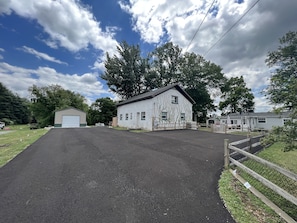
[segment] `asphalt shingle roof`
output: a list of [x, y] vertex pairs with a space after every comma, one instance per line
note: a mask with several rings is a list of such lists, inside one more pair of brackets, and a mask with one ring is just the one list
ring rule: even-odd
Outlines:
[[195, 102], [191, 97], [191, 96], [184, 91], [178, 84], [171, 84], [173, 85], [168, 85], [165, 87], [160, 88], [152, 91], [148, 92], [135, 96], [117, 104], [117, 106], [121, 106], [126, 104], [133, 103], [139, 101], [145, 100], [153, 98], [162, 93], [173, 88], [174, 88], [180, 92], [183, 96], [193, 104], [195, 104]]

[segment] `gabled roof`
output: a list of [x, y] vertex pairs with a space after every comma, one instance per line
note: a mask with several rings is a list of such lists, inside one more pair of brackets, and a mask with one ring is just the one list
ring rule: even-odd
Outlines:
[[165, 87], [160, 88], [152, 91], [135, 96], [117, 104], [117, 106], [121, 106], [123, 105], [132, 103], [144, 100], [151, 99], [161, 94], [166, 91], [174, 88], [178, 91], [188, 100], [193, 104], [195, 104], [195, 102], [188, 93], [187, 93], [177, 84], [171, 84], [173, 85], [168, 85]]
[[76, 110], [84, 113], [87, 113], [79, 109], [72, 107], [68, 107], [66, 108], [57, 110], [54, 112], [59, 112], [67, 110]]

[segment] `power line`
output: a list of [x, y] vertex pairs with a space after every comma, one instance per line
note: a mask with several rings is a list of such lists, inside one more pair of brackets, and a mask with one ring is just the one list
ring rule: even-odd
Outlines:
[[201, 26], [202, 26], [203, 23], [210, 11], [212, 7], [216, 0], [213, 0], [213, 1], [207, 12], [204, 17], [196, 31], [188, 45], [185, 51], [186, 53], [188, 49], [192, 43], [192, 42], [196, 36], [198, 32], [199, 31]]
[[240, 21], [241, 21], [246, 14], [248, 14], [248, 12], [261, 0], [257, 0], [242, 16], [224, 33], [212, 46], [208, 49], [204, 55], [204, 58], [220, 41], [237, 25]]

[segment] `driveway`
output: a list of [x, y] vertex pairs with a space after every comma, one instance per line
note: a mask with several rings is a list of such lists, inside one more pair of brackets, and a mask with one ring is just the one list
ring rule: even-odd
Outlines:
[[0, 222], [13, 222], [74, 222], [131, 223], [138, 222], [142, 223], [161, 222], [179, 223], [190, 222], [234, 222], [219, 197], [217, 189], [218, 181], [223, 165], [223, 139], [228, 137], [231, 141], [242, 140], [243, 136], [236, 136], [188, 130], [136, 133], [115, 130], [102, 127], [96, 128], [68, 129], [53, 129], [28, 148], [9, 163], [0, 169]]

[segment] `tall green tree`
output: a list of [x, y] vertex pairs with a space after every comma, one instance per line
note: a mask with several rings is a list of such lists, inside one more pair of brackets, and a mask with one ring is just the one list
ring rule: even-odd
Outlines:
[[269, 67], [275, 68], [273, 72], [270, 80], [270, 84], [267, 89], [267, 96], [272, 103], [280, 105], [288, 109], [297, 108], [297, 32], [289, 32], [280, 39], [280, 45], [276, 51], [269, 52], [267, 57], [266, 62]]
[[297, 115], [297, 32], [288, 31], [280, 40], [280, 45], [277, 50], [268, 53], [267, 57], [266, 62], [269, 67], [274, 68], [270, 81], [270, 84], [267, 89], [266, 95], [271, 102], [281, 107], [279, 110], [287, 110], [291, 111], [291, 120], [285, 123], [284, 127], [279, 127], [274, 129], [270, 135], [265, 139], [269, 142], [273, 142], [277, 140], [285, 142], [285, 146], [284, 150], [287, 151], [297, 149], [297, 144], [296, 140], [297, 136], [297, 121], [296, 123]]
[[189, 95], [195, 100], [196, 104], [194, 104], [193, 109], [194, 114], [199, 122], [205, 122], [208, 111], [212, 111], [215, 110], [214, 101], [211, 97], [211, 93], [215, 96], [219, 93], [221, 88], [226, 84], [226, 78], [222, 72], [222, 68], [219, 66], [206, 60], [201, 56], [194, 53], [184, 53], [182, 61], [180, 67], [181, 72], [179, 77], [179, 81], [184, 87]]
[[249, 88], [246, 87], [246, 84], [242, 76], [238, 77], [233, 77], [228, 80], [226, 84], [222, 89], [222, 94], [221, 99], [225, 99], [219, 103], [219, 107], [221, 111], [222, 110], [224, 114], [233, 113], [242, 113], [247, 112], [251, 110], [254, 110], [254, 96]]
[[54, 115], [56, 110], [63, 109], [69, 107], [73, 107], [87, 112], [88, 107], [83, 96], [77, 93], [67, 90], [63, 89], [60, 85], [52, 85], [44, 87], [39, 87], [34, 85], [28, 89], [30, 93], [32, 98], [31, 108], [32, 114], [36, 119], [40, 125], [42, 127], [54, 124]]
[[151, 75], [150, 77], [152, 80], [153, 86], [149, 86], [150, 89], [157, 87], [157, 88], [161, 87], [166, 86], [173, 83], [178, 83], [180, 79], [180, 72], [181, 74], [180, 68], [182, 61], [182, 57], [181, 53], [182, 49], [178, 46], [173, 44], [171, 41], [157, 48], [149, 54], [149, 60], [151, 65], [149, 74]]
[[110, 99], [111, 98], [105, 97], [107, 98], [100, 98], [95, 101], [90, 107], [87, 114], [88, 124], [93, 125], [96, 123], [103, 123], [107, 125], [111, 120], [112, 122], [112, 118], [116, 116], [116, 113], [117, 111], [115, 102]]
[[142, 58], [140, 54], [141, 54], [140, 49], [138, 45], [130, 45], [124, 41], [117, 47], [117, 51], [118, 55], [114, 55], [112, 58], [107, 52], [107, 57], [105, 62], [105, 66], [106, 70], [101, 76], [102, 79], [107, 81], [107, 85], [109, 86], [110, 90], [116, 93], [123, 99], [127, 99], [134, 96], [144, 92], [145, 90], [144, 81], [144, 77], [147, 71], [148, 66], [147, 59]]
[[7, 122], [7, 123], [24, 124], [28, 123], [30, 114], [30, 112], [28, 108], [29, 104], [28, 100], [24, 99], [13, 93], [9, 90], [1, 83], [0, 84], [0, 120]]
[[175, 83], [181, 84], [190, 95], [194, 99], [196, 103], [193, 108], [196, 117], [206, 117], [207, 111], [215, 109], [211, 95], [217, 96], [221, 89], [226, 83], [226, 78], [222, 72], [222, 68], [211, 62], [206, 60], [201, 56], [194, 53], [188, 53], [182, 54], [182, 49], [178, 46], [170, 42], [158, 47], [148, 54], [147, 58], [142, 58], [139, 46], [129, 46], [126, 42], [122, 42], [117, 48], [119, 54], [112, 57], [108, 54], [105, 63], [106, 72], [101, 77], [108, 82], [106, 83], [112, 91], [116, 93], [124, 99], [126, 99], [153, 89], [163, 87]]

